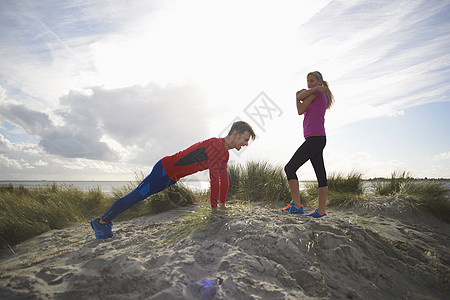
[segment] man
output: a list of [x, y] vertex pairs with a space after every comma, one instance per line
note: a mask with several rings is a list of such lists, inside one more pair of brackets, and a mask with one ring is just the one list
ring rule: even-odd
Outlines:
[[113, 219], [118, 215], [134, 205], [152, 195], [162, 191], [171, 185], [175, 184], [178, 180], [184, 177], [204, 170], [209, 169], [210, 181], [210, 196], [211, 208], [215, 209], [220, 201], [220, 206], [225, 207], [226, 198], [229, 186], [227, 164], [229, 157], [228, 150], [235, 149], [239, 151], [242, 147], [247, 146], [251, 137], [254, 140], [256, 136], [252, 128], [248, 123], [241, 121], [234, 122], [228, 134], [225, 138], [211, 138], [197, 143], [173, 155], [164, 157], [155, 164], [152, 171], [138, 186], [138, 187], [127, 195], [117, 200], [105, 214], [91, 221], [91, 225], [94, 230], [97, 239], [107, 239], [115, 235], [112, 232]]

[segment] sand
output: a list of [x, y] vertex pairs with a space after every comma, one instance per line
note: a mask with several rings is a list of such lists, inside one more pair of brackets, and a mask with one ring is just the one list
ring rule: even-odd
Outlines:
[[[403, 198], [373, 198], [366, 205], [346, 210], [328, 209], [328, 218], [314, 219], [299, 215], [285, 214], [274, 208], [260, 206], [252, 209], [236, 204], [231, 211], [213, 213], [206, 207], [191, 207], [123, 222], [116, 222], [114, 226], [115, 236], [108, 240], [96, 240], [89, 225], [85, 224], [48, 232], [17, 245], [10, 251], [2, 254], [0, 264], [0, 299], [446, 299], [450, 293], [449, 277], [450, 255], [450, 226], [430, 215], [405, 209]], [[176, 228], [193, 231], [184, 233]]]

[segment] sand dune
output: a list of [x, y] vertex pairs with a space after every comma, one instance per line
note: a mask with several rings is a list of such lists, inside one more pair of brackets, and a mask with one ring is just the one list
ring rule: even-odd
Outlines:
[[[450, 226], [428, 215], [402, 210], [403, 198], [376, 198], [363, 208], [347, 210], [328, 209], [329, 216], [318, 220], [296, 215], [287, 215], [274, 208], [259, 207], [251, 208], [237, 204], [231, 211], [212, 213], [206, 208], [192, 207], [114, 224], [116, 237], [105, 241], [95, 240], [88, 224], [50, 231], [14, 247], [15, 255], [10, 252], [2, 254], [0, 272], [0, 299], [318, 299], [447, 299], [450, 289], [449, 281], [450, 259]], [[185, 234], [180, 229], [189, 230]]]

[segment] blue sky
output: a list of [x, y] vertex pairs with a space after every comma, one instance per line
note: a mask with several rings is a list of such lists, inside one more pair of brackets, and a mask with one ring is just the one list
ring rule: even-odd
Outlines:
[[[1, 1], [0, 6], [0, 166], [0, 180], [57, 180], [132, 180], [136, 172], [148, 173], [155, 162], [165, 155], [172, 154], [200, 140], [224, 134], [233, 120], [244, 119], [253, 125], [259, 138], [244, 151], [231, 153], [232, 163], [244, 163], [249, 160], [266, 160], [283, 167], [302, 142], [302, 117], [296, 115], [294, 94], [306, 86], [306, 73], [320, 70], [335, 96], [336, 104], [326, 115], [327, 143], [325, 161], [328, 173], [359, 171], [367, 178], [390, 175], [393, 171], [406, 171], [417, 177], [450, 177], [450, 146], [448, 113], [450, 109], [450, 4], [446, 1], [305, 1], [88, 1]], [[297, 172], [301, 180], [314, 179], [312, 167], [308, 163]], [[273, 116], [263, 103], [273, 108]]]

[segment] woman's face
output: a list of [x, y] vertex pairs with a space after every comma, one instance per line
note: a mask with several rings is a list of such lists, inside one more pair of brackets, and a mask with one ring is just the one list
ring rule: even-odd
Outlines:
[[311, 74], [310, 73], [307, 77], [307, 84], [309, 89], [317, 86], [321, 86], [322, 84], [317, 78], [317, 77]]

